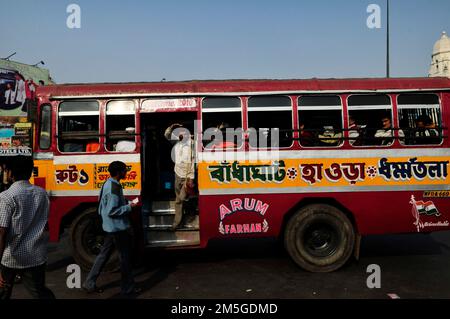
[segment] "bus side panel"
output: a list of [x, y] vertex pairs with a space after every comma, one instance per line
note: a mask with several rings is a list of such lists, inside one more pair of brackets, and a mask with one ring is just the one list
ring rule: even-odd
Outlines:
[[[109, 177], [107, 170], [109, 163], [115, 160], [123, 160], [127, 163], [129, 172], [126, 178], [122, 182], [126, 198], [132, 200], [140, 195], [141, 189], [141, 167], [139, 162], [128, 161], [130, 154], [108, 154], [104, 160], [100, 163], [93, 163], [85, 159], [81, 162], [78, 156], [74, 155], [63, 156], [59, 158], [70, 158], [75, 163], [71, 164], [55, 164], [53, 160], [35, 160], [34, 165], [34, 171], [31, 182], [46, 189], [50, 198], [50, 211], [49, 220], [50, 240], [54, 242], [58, 241], [62, 226], [71, 226], [69, 225], [61, 225], [63, 219], [66, 215], [71, 214], [67, 221], [71, 221], [86, 208], [90, 206], [97, 206], [98, 202], [98, 197], [101, 186]], [[96, 158], [94, 154], [89, 156]]]
[[[359, 233], [363, 235], [376, 234], [402, 233], [419, 232], [431, 232], [445, 230], [449, 230], [450, 214], [450, 191], [441, 191], [437, 192], [429, 191], [382, 191], [380, 192], [361, 192], [336, 194], [335, 198], [340, 203], [354, 216]], [[443, 196], [441, 197], [431, 197], [433, 196]]]
[[336, 206], [350, 216], [355, 225], [356, 231], [362, 235], [377, 234], [421, 232], [430, 232], [450, 229], [450, 191], [434, 192], [414, 191], [359, 192], [295, 194], [221, 195], [200, 196], [200, 227], [202, 235], [202, 246], [211, 238], [262, 237], [276, 237], [281, 234], [286, 214], [298, 212], [305, 205], [316, 203], [324, 203]]
[[442, 121], [442, 125], [445, 129], [443, 131], [443, 135], [447, 138], [444, 138], [444, 145], [446, 145], [446, 147], [450, 147], [450, 140], [449, 138], [450, 132], [449, 128], [450, 124], [450, 93], [445, 93], [441, 96], [443, 96], [442, 101], [442, 117], [443, 117]]
[[283, 221], [284, 214], [290, 210], [296, 205], [300, 198], [299, 196], [257, 194], [241, 195], [201, 195], [199, 200], [200, 226], [202, 246], [206, 244], [209, 239], [216, 238], [249, 237], [278, 237]]
[[62, 224], [62, 219], [71, 212], [72, 212], [78, 207], [83, 204], [92, 205], [97, 205], [97, 197], [83, 197], [82, 202], [79, 197], [70, 196], [66, 196], [62, 197], [50, 196], [50, 210], [49, 221], [50, 241], [53, 242], [58, 242]]

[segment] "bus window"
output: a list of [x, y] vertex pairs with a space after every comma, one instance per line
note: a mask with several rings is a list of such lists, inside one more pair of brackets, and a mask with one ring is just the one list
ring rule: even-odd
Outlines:
[[202, 104], [202, 119], [203, 141], [204, 147], [208, 149], [233, 149], [241, 147], [243, 142], [242, 115], [240, 98], [234, 97], [212, 97], [210, 98], [204, 98]]
[[306, 147], [337, 147], [343, 144], [343, 132], [342, 105], [340, 96], [324, 95], [322, 96], [314, 95], [304, 96], [299, 97], [298, 104], [299, 126], [300, 133], [299, 137], [301, 146]]
[[67, 152], [71, 153], [76, 152], [96, 152], [99, 148], [99, 105], [97, 101], [66, 101], [60, 103], [58, 117], [58, 147], [61, 152]]
[[39, 134], [39, 148], [42, 150], [47, 150], [50, 148], [51, 144], [51, 105], [47, 104], [46, 104], [41, 107], [41, 108]]
[[398, 96], [398, 107], [399, 127], [405, 132], [405, 139], [399, 141], [404, 145], [436, 145], [442, 143], [442, 130], [440, 104], [438, 96], [433, 94], [402, 94]]
[[111, 101], [107, 103], [106, 110], [106, 148], [108, 151], [119, 152], [134, 152], [136, 148], [135, 121], [135, 105], [133, 101], [127, 100], [128, 101]]
[[[349, 132], [350, 144], [355, 147], [368, 146], [389, 146], [393, 144], [394, 140], [394, 129], [392, 119], [392, 106], [390, 97], [388, 95], [376, 94], [368, 95], [353, 95], [348, 98]], [[399, 131], [399, 137], [403, 133]]]
[[249, 99], [248, 110], [248, 125], [250, 134], [249, 139], [250, 145], [255, 148], [267, 148], [290, 147], [292, 144], [292, 103], [290, 98], [286, 96], [258, 96]]

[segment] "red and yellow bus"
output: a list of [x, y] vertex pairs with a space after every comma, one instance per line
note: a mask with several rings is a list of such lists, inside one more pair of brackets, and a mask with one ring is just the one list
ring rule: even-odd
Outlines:
[[[306, 270], [317, 272], [333, 271], [344, 265], [353, 254], [358, 255], [361, 236], [372, 234], [425, 233], [450, 229], [450, 180], [449, 176], [450, 146], [447, 127], [450, 120], [450, 78], [404, 78], [392, 79], [233, 80], [145, 83], [51, 85], [39, 89], [34, 149], [35, 167], [34, 182], [47, 190], [51, 199], [49, 226], [52, 241], [57, 241], [64, 230], [69, 230], [75, 260], [86, 268], [93, 261], [102, 241], [95, 212], [100, 188], [108, 176], [107, 165], [116, 159], [127, 163], [129, 172], [123, 183], [125, 196], [132, 199], [138, 196], [143, 206], [132, 215], [140, 230], [138, 237], [142, 246], [172, 248], [203, 248], [213, 239], [277, 237], [283, 240], [287, 251], [295, 262]], [[174, 212], [174, 177], [171, 145], [164, 137], [165, 128], [174, 123], [183, 123], [194, 132], [198, 197], [191, 200], [199, 216], [199, 228], [170, 230]], [[221, 123], [234, 130], [233, 140], [225, 149], [210, 148], [204, 131]], [[274, 143], [260, 143], [263, 138], [271, 140], [271, 136], [278, 136]], [[125, 140], [126, 148], [118, 147]], [[251, 134], [260, 138], [256, 143]]]

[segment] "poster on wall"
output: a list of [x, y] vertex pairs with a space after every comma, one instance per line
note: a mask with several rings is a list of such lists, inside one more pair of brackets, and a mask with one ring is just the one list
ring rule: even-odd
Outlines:
[[32, 79], [26, 79], [23, 75], [16, 71], [9, 69], [0, 68], [0, 117], [9, 116], [14, 116], [23, 117], [27, 116], [27, 106], [30, 101], [34, 101], [36, 97], [35, 93], [37, 85]]
[[16, 117], [1, 117], [0, 124], [0, 156], [6, 156], [25, 155], [27, 156], [32, 154], [32, 123], [26, 122], [26, 118]]

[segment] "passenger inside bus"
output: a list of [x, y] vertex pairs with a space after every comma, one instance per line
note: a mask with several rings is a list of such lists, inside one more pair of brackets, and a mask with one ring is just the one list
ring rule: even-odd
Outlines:
[[133, 127], [128, 127], [127, 129], [126, 127], [126, 132], [131, 135], [130, 138], [124, 139], [119, 140], [114, 146], [114, 151], [119, 152], [134, 152], [136, 148], [136, 145], [134, 136], [135, 132], [135, 128]]
[[[217, 126], [217, 131], [208, 147], [209, 148], [213, 150], [217, 150], [230, 149], [236, 148], [238, 146], [233, 141], [229, 141], [229, 136], [227, 136], [227, 130], [230, 129], [230, 125], [228, 123], [222, 122]], [[217, 136], [219, 136], [222, 138], [217, 138]]]
[[436, 129], [435, 130], [436, 126], [428, 115], [422, 115], [417, 118], [415, 122], [416, 126], [415, 135], [415, 144], [417, 145], [436, 144], [440, 143], [439, 133]]
[[98, 151], [100, 147], [100, 143], [96, 140], [91, 140], [90, 142], [89, 140], [86, 146], [86, 152], [89, 153], [94, 153]]
[[[108, 105], [110, 113], [106, 115], [106, 147], [109, 152], [134, 152], [136, 149], [135, 118], [135, 114], [129, 114], [129, 110], [125, 107], [134, 108], [134, 104], [132, 103], [121, 101], [115, 101], [116, 103], [109, 102]], [[117, 114], [113, 112], [124, 112], [124, 114]]]
[[350, 115], [349, 118], [349, 136], [350, 140], [349, 140], [352, 145], [355, 145], [358, 140], [359, 140], [360, 132], [359, 133], [360, 128], [357, 124], [353, 116]]
[[311, 110], [308, 109], [299, 111], [299, 120], [300, 144], [304, 147], [337, 147], [342, 144], [343, 131], [342, 128], [342, 118], [341, 111], [336, 109], [324, 110], [315, 109]]
[[323, 131], [322, 133], [318, 135], [318, 137], [323, 145], [328, 146], [337, 146], [340, 144], [342, 137], [342, 132], [337, 132], [334, 128], [333, 126], [325, 126], [323, 127]]
[[[378, 141], [378, 145], [387, 146], [392, 144], [394, 140], [394, 129], [392, 125], [391, 119], [389, 115], [385, 115], [381, 118], [382, 128], [378, 130], [377, 131], [374, 136], [377, 141]], [[404, 139], [405, 136], [403, 130], [399, 130], [399, 138]]]
[[299, 125], [300, 131], [300, 144], [303, 146], [308, 147], [312, 147], [317, 145], [317, 140], [315, 136], [312, 132], [311, 130], [305, 128], [305, 123], [301, 121], [300, 121]]
[[[84, 103], [70, 104], [73, 102], [61, 102], [59, 109], [60, 108], [58, 126], [58, 146], [60, 151], [69, 153], [86, 152], [93, 153], [98, 151], [100, 147], [99, 140], [99, 114], [90, 114], [88, 109], [85, 110], [86, 114], [78, 110], [77, 108], [94, 106], [92, 107], [98, 107], [96, 103], [89, 104], [88, 102]], [[73, 112], [74, 108], [79, 114], [74, 115], [68, 112]]]

